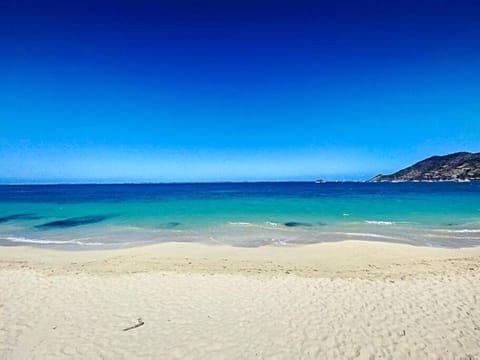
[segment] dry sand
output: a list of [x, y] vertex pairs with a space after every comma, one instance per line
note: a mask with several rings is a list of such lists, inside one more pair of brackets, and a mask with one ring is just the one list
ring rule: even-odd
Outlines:
[[[451, 250], [415, 247], [406, 245], [350, 241], [284, 248], [270, 247], [251, 249], [193, 244], [165, 244], [146, 247], [110, 251], [68, 252], [19, 247], [0, 249], [0, 359], [90, 358], [227, 359], [274, 358], [371, 359], [480, 359], [480, 248]], [[122, 330], [138, 323], [140, 317], [144, 325], [127, 331]]]

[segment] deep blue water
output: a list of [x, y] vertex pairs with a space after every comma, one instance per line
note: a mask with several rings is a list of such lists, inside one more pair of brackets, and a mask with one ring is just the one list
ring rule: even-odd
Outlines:
[[318, 184], [311, 182], [258, 182], [256, 183], [191, 183], [169, 184], [101, 184], [67, 185], [0, 185], [0, 202], [48, 202], [67, 203], [97, 201], [144, 201], [194, 199], [221, 199], [228, 198], [273, 197], [316, 198], [329, 197], [345, 197], [366, 195], [383, 196], [403, 196], [407, 194], [418, 195], [441, 196], [451, 194], [480, 196], [480, 182], [467, 182], [463, 183], [451, 182], [441, 182], [429, 183], [425, 182], [385, 183], [333, 182]]

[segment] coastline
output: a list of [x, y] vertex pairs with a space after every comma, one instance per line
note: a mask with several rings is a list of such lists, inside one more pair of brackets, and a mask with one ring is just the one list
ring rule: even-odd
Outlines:
[[108, 250], [71, 251], [23, 246], [3, 247], [0, 256], [0, 270], [11, 269], [25, 269], [56, 274], [72, 273], [111, 274], [168, 272], [191, 273], [214, 273], [276, 275], [292, 274], [304, 277], [349, 278], [373, 278], [407, 276], [416, 276], [434, 269], [442, 272], [461, 271], [468, 266], [480, 269], [480, 247], [452, 248], [426, 247], [394, 243], [352, 240], [337, 242], [329, 242], [290, 246], [265, 246], [253, 248], [175, 242]]
[[480, 356], [479, 336], [480, 332], [480, 248], [447, 249], [362, 241], [347, 241], [299, 246], [247, 248], [181, 243], [169, 243], [124, 249], [95, 251], [68, 251], [22, 247], [2, 247], [0, 255], [0, 359], [68, 358], [246, 358], [307, 359], [326, 358], [353, 359], [392, 358], [476, 358]]

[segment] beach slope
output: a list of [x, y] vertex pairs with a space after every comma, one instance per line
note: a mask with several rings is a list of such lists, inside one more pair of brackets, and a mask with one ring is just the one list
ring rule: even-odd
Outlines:
[[480, 358], [480, 249], [436, 249], [394, 244], [349, 241], [292, 247], [239, 248], [175, 243], [110, 251], [70, 252], [22, 247], [1, 248], [0, 260], [0, 359], [95, 358], [337, 358], [341, 359], [414, 358], [471, 359]]

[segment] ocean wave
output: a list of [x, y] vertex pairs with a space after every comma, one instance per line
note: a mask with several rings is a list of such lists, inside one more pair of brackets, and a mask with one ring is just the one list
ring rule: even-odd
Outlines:
[[233, 225], [248, 226], [252, 225], [251, 223], [247, 222], [230, 222], [227, 224]]
[[378, 221], [368, 220], [364, 222], [368, 224], [383, 225], [391, 225], [395, 224], [394, 222], [386, 221]]
[[270, 240], [272, 244], [272, 245], [279, 246], [286, 246], [289, 244], [286, 241], [278, 239], [272, 238]]
[[18, 243], [42, 244], [47, 245], [69, 245], [96, 246], [100, 246], [105, 245], [105, 243], [97, 242], [88, 242], [77, 240], [67, 240], [63, 241], [59, 240], [50, 240], [34, 239], [19, 237], [12, 237], [6, 236], [8, 237], [0, 237], [0, 241], [1, 240]]
[[458, 236], [444, 236], [438, 235], [429, 234], [425, 235], [426, 238], [430, 238], [444, 240], [460, 240], [467, 241], [465, 240], [472, 241], [480, 241], [480, 238], [476, 237], [468, 237]]
[[274, 222], [268, 221], [266, 221], [265, 224], [273, 226], [279, 226], [280, 224]]
[[439, 229], [435, 231], [438, 231], [452, 233], [480, 233], [480, 229], [460, 229], [456, 230], [444, 229]]
[[362, 237], [368, 237], [379, 238], [392, 239], [396, 239], [395, 237], [391, 237], [391, 236], [377, 234], [367, 233], [362, 233], [349, 232], [345, 233], [338, 233], [336, 234], [343, 235], [353, 236]]
[[[458, 234], [458, 235], [448, 233], [440, 234], [436, 233], [434, 234], [426, 234], [423, 236], [430, 238], [452, 239], [469, 240], [480, 240], [480, 237], [475, 233], [471, 236], [466, 236]], [[469, 234], [471, 233], [466, 233]]]

